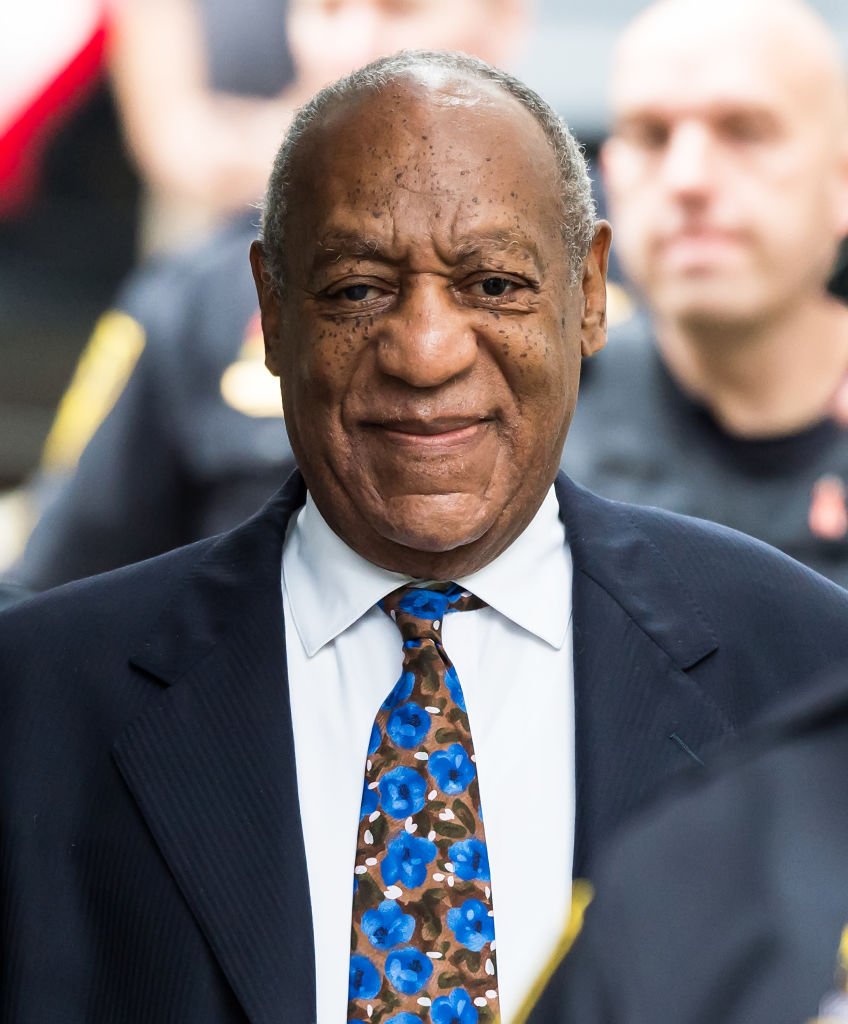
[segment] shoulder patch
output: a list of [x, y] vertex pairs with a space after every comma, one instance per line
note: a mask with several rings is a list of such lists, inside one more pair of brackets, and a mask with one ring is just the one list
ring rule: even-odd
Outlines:
[[119, 310], [110, 310], [101, 316], [78, 362], [69, 386], [61, 399], [43, 450], [42, 465], [49, 470], [68, 470], [74, 468], [90, 439], [111, 410], [124, 388], [144, 348], [145, 332], [140, 323], [128, 314]]

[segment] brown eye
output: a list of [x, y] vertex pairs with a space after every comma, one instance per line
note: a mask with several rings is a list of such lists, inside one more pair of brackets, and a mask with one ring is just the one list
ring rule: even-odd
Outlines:
[[513, 294], [529, 287], [528, 282], [495, 275], [484, 277], [479, 277], [467, 286], [469, 294], [478, 299], [482, 300], [489, 299], [493, 300], [518, 298]]
[[341, 290], [340, 294], [349, 301], [354, 302], [364, 301], [368, 297], [371, 290], [371, 286], [364, 284], [355, 284], [347, 287]]
[[491, 297], [496, 297], [501, 296], [506, 293], [509, 288], [514, 283], [507, 279], [499, 277], [490, 277], [485, 279], [480, 283], [484, 294]]

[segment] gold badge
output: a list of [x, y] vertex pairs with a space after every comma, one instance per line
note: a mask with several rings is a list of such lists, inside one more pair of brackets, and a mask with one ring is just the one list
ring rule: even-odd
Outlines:
[[259, 313], [257, 310], [248, 323], [238, 359], [226, 368], [220, 380], [220, 393], [225, 402], [240, 413], [252, 417], [264, 417], [283, 416], [279, 382], [264, 366], [264, 344]]

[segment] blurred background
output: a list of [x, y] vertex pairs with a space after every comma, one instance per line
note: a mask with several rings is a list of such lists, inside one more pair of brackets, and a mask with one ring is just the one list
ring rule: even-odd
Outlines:
[[[16, 556], [34, 516], [33, 500], [20, 486], [36, 476], [41, 461], [71, 464], [128, 375], [133, 359], [131, 342], [115, 357], [97, 394], [96, 377], [72, 398], [77, 408], [64, 411], [64, 435], [48, 439], [58, 405], [101, 314], [110, 307], [120, 286], [140, 263], [196, 243], [217, 225], [259, 199], [265, 174], [291, 110], [328, 78], [345, 69], [357, 25], [338, 22], [331, 32], [319, 20], [340, 5], [332, 0], [302, 0], [296, 13], [281, 0], [31, 0], [26, 4], [7, 3], [0, 12], [0, 569]], [[492, 11], [492, 36], [509, 35], [513, 51], [503, 53], [504, 62], [561, 111], [593, 157], [608, 125], [606, 90], [614, 38], [628, 19], [646, 5], [640, 0], [607, 0], [597, 4], [538, 0], [517, 30], [513, 3]], [[813, 2], [848, 50], [848, 4], [843, 0]], [[366, 22], [372, 8], [410, 7], [409, 0], [347, 5]], [[310, 46], [321, 54], [322, 68], [296, 67], [293, 52], [310, 53]], [[460, 44], [465, 0], [456, 0], [448, 14]], [[493, 44], [483, 56], [500, 57]]]

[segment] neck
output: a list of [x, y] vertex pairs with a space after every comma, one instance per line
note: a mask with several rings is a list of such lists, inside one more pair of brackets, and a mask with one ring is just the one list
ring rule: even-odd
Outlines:
[[834, 397], [848, 370], [848, 309], [834, 299], [823, 296], [767, 321], [741, 324], [711, 323], [685, 324], [679, 321], [659, 320], [656, 324], [658, 344], [665, 364], [682, 389], [706, 406], [720, 425], [731, 434], [746, 437], [765, 437], [797, 432], [827, 416]]

